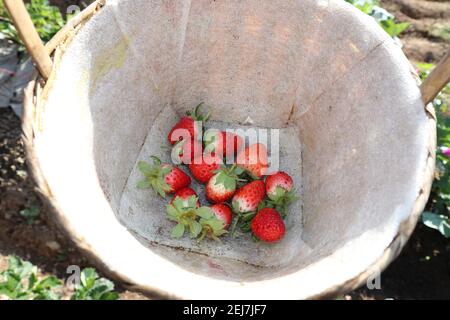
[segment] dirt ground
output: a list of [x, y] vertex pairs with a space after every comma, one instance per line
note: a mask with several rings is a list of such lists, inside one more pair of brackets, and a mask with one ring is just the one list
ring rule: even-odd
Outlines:
[[409, 22], [410, 26], [400, 37], [404, 45], [404, 50], [409, 59], [416, 62], [435, 62], [442, 58], [450, 48], [450, 0], [381, 0], [382, 7], [394, 14], [397, 19], [402, 22]]
[[[66, 268], [70, 265], [88, 266], [89, 264], [53, 224], [34, 189], [34, 183], [28, 174], [21, 138], [20, 119], [9, 109], [0, 109], [0, 271], [6, 266], [6, 257], [11, 254], [15, 254], [38, 265], [42, 272], [54, 274], [63, 279], [66, 275]], [[430, 229], [419, 223], [412, 237], [398, 259], [390, 265], [381, 278], [382, 290], [359, 289], [343, 297], [345, 299], [450, 299], [450, 241], [441, 236], [438, 232]], [[409, 59], [414, 62], [437, 62], [450, 48], [450, 0], [427, 1], [423, 0], [383, 0], [381, 5], [397, 16], [399, 21], [406, 21], [411, 23], [410, 27], [401, 37], [404, 44], [404, 50]], [[39, 217], [31, 225], [19, 213], [22, 209], [38, 207], [40, 211]], [[144, 299], [145, 297], [140, 294], [123, 290], [119, 287], [122, 299]], [[66, 7], [75, 2], [68, 0], [53, 0], [64, 12]], [[77, 1], [86, 4], [90, 1]]]

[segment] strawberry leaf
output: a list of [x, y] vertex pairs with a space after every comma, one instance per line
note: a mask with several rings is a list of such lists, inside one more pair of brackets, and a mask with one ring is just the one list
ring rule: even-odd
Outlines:
[[225, 188], [225, 189], [230, 190], [235, 190], [236, 188], [236, 179], [233, 178], [225, 175], [225, 178], [223, 183]]
[[202, 121], [207, 122], [209, 119], [211, 115], [211, 113], [209, 109], [206, 115], [203, 115], [200, 111], [201, 108], [204, 104], [204, 102], [201, 102], [194, 110], [194, 112], [189, 112], [188, 115], [192, 117], [194, 120], [198, 121]]
[[137, 187], [139, 189], [148, 189], [152, 187], [151, 182], [147, 180], [142, 180], [138, 182]]
[[171, 234], [172, 238], [176, 238], [177, 239], [181, 238], [184, 234], [185, 230], [185, 226], [183, 224], [179, 223], [173, 228]]
[[214, 217], [214, 215], [211, 209], [207, 207], [202, 207], [196, 210], [197, 217], [198, 216], [204, 219], [210, 219]]
[[161, 197], [165, 198], [166, 194], [167, 193], [165, 192], [170, 190], [170, 187], [166, 184], [160, 180], [155, 179], [151, 179], [153, 180], [150, 180], [151, 185], [154, 191], [158, 193]]
[[275, 190], [275, 194], [270, 193], [268, 196], [271, 200], [277, 201], [278, 200], [284, 196], [285, 196], [286, 192], [287, 191], [283, 188], [279, 186], [277, 186]]
[[185, 202], [182, 198], [178, 197], [177, 196], [173, 202], [173, 205], [177, 210], [182, 211], [185, 207]]
[[218, 219], [214, 217], [210, 219], [201, 219], [200, 222], [203, 225], [204, 229], [208, 230], [212, 233], [208, 235], [210, 236], [212, 235], [219, 236], [220, 236], [226, 233], [226, 230], [224, 229], [225, 225], [223, 221]]
[[201, 224], [195, 220], [191, 222], [190, 227], [191, 238], [197, 238], [200, 233], [201, 233], [203, 228]]
[[187, 200], [187, 205], [188, 203], [187, 207], [194, 209], [197, 207], [198, 197], [196, 196], [190, 196]]
[[246, 222], [250, 221], [256, 216], [256, 212], [252, 212], [248, 213], [242, 215], [242, 220]]
[[223, 184], [226, 178], [226, 174], [222, 173], [224, 172], [220, 172], [216, 175], [215, 180], [215, 185]]
[[170, 220], [174, 221], [178, 221], [178, 220], [180, 213], [174, 206], [175, 205], [167, 205], [167, 215], [169, 219]]
[[164, 168], [160, 171], [161, 173], [161, 177], [164, 178], [165, 178], [165, 176], [171, 172], [173, 168], [172, 166], [169, 166]]
[[234, 238], [236, 235], [236, 230], [241, 218], [241, 216], [239, 213], [233, 220], [231, 228], [231, 236]]
[[244, 173], [246, 171], [240, 167], [237, 167], [234, 169], [234, 173], [239, 176], [240, 175]]
[[260, 241], [252, 232], [252, 238], [253, 242], [260, 242]]
[[199, 240], [200, 241], [205, 237], [218, 241], [220, 241], [218, 237], [222, 236], [224, 234], [228, 232], [224, 229], [225, 225], [223, 221], [215, 217], [213, 217], [209, 219], [200, 218], [200, 223], [202, 226], [202, 232], [200, 237]]
[[138, 167], [141, 172], [145, 175], [148, 175], [152, 173], [152, 169], [153, 169], [148, 163], [144, 161], [140, 161], [138, 164]]
[[223, 234], [225, 230], [224, 229], [224, 223], [223, 221], [216, 218], [215, 218], [208, 220], [209, 225], [211, 226], [213, 230], [215, 235], [219, 236]]
[[165, 181], [165, 176], [171, 172], [173, 166], [166, 166], [162, 168], [160, 160], [156, 157], [152, 157], [155, 164], [152, 166], [147, 163], [143, 161], [138, 162], [138, 169], [142, 172], [146, 179], [138, 183], [137, 187], [140, 189], [146, 189], [151, 187], [156, 192], [162, 197], [164, 198], [171, 188]]
[[151, 156], [151, 157], [153, 161], [154, 166], [159, 166], [161, 165], [161, 161], [158, 157], [154, 156]]
[[251, 221], [245, 221], [245, 222], [243, 221], [240, 226], [240, 229], [244, 232], [250, 232], [251, 230]]

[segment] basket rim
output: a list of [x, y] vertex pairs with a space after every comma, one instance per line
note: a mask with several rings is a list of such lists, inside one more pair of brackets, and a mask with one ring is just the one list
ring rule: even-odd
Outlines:
[[[135, 283], [125, 274], [102, 261], [101, 255], [86, 242], [81, 235], [72, 230], [68, 221], [53, 195], [42, 172], [34, 146], [34, 138], [36, 130], [35, 123], [36, 111], [39, 107], [39, 102], [51, 88], [58, 63], [54, 63], [51, 76], [45, 84], [40, 75], [36, 72], [33, 78], [27, 86], [24, 93], [24, 103], [22, 119], [22, 138], [30, 173], [36, 184], [36, 190], [40, 195], [42, 200], [55, 220], [59, 228], [81, 251], [93, 264], [108, 276], [122, 283], [125, 288], [141, 292], [151, 297], [174, 298], [158, 288], [143, 284]], [[428, 199], [434, 177], [436, 141], [436, 117], [432, 103], [423, 106], [428, 119], [430, 137], [427, 147], [428, 152], [421, 180], [420, 191], [409, 215], [400, 225], [397, 234], [378, 259], [363, 272], [339, 285], [333, 286], [316, 295], [309, 297], [309, 299], [325, 299], [349, 292], [359, 287], [375, 272], [384, 270], [391, 262], [397, 258], [405, 244], [411, 236]], [[107, 0], [96, 0], [68, 22], [46, 45], [49, 54], [54, 54], [53, 60], [59, 60], [55, 53], [60, 48], [64, 48], [82, 27], [87, 22], [100, 11], [105, 4]]]

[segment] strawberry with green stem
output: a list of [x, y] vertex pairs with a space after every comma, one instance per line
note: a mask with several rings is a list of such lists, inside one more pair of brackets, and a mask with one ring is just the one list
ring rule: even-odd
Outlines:
[[265, 197], [265, 185], [263, 181], [259, 180], [255, 180], [239, 189], [234, 196], [232, 200], [232, 205], [233, 211], [236, 215], [232, 227], [232, 235], [235, 236], [236, 227], [241, 224], [241, 228], [245, 229], [245, 225], [254, 217], [257, 210], [259, 206], [263, 201]]
[[[177, 191], [174, 196], [171, 202], [172, 205], [176, 199], [180, 198], [183, 200], [186, 205], [188, 205], [188, 201], [190, 197], [194, 196], [198, 198], [198, 197], [197, 193], [191, 188], [187, 187]], [[200, 201], [198, 200], [197, 203], [197, 208], [201, 207], [200, 206]]]
[[152, 155], [153, 165], [148, 164], [147, 162], [141, 161], [137, 164], [139, 169], [145, 177], [145, 178], [138, 183], [137, 187], [140, 189], [146, 189], [151, 188], [162, 197], [164, 197], [168, 194], [173, 193], [190, 185], [192, 179], [187, 174], [177, 167], [167, 164], [162, 164], [160, 159]]
[[258, 239], [267, 242], [271, 243], [276, 242], [280, 240], [284, 237], [285, 233], [285, 225], [283, 220], [281, 216], [275, 209], [271, 208], [264, 208], [258, 212], [256, 216], [252, 219], [251, 224], [251, 229], [254, 236]]
[[206, 115], [200, 114], [200, 109], [204, 103], [201, 103], [192, 111], [187, 112], [185, 116], [173, 127], [168, 135], [169, 142], [173, 145], [179, 141], [188, 134], [190, 136], [190, 140], [198, 139], [199, 132], [201, 128], [198, 128], [197, 124], [200, 122], [204, 122], [208, 121], [210, 116], [210, 111]]
[[228, 205], [223, 203], [219, 203], [221, 204], [215, 204], [210, 207], [216, 218], [224, 222], [224, 229], [228, 229], [228, 228], [231, 224], [233, 216], [232, 211]]
[[281, 215], [284, 219], [286, 216], [286, 212], [289, 205], [297, 199], [294, 193], [294, 184], [293, 180], [287, 173], [280, 171], [268, 176], [265, 181], [266, 194], [269, 200], [265, 201], [265, 206], [273, 208], [277, 210]]
[[199, 223], [202, 225], [202, 230], [200, 236], [198, 240], [200, 242], [206, 237], [212, 239], [216, 241], [220, 241], [219, 237], [227, 233], [226, 229], [226, 225], [224, 221], [220, 218], [216, 216], [214, 209], [208, 208], [210, 210], [204, 210], [201, 212], [199, 212], [200, 219]]
[[210, 202], [215, 203], [222, 203], [227, 201], [231, 199], [235, 193], [237, 186], [238, 182], [242, 181], [238, 176], [243, 173], [242, 169], [234, 165], [230, 168], [225, 167], [227, 166], [222, 166], [222, 168], [216, 171], [215, 175], [209, 180], [206, 186], [206, 197]]
[[261, 180], [256, 180], [249, 183], [244, 186], [237, 191], [232, 200], [232, 206], [235, 213], [242, 214], [254, 212], [258, 209], [258, 207], [265, 197], [265, 183]]

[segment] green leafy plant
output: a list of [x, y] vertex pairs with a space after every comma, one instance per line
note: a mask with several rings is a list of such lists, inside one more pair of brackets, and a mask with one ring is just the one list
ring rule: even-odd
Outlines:
[[[0, 273], [0, 296], [5, 296], [10, 299], [17, 300], [61, 300], [60, 292], [62, 288], [62, 282], [54, 276], [38, 277], [38, 270], [36, 266], [15, 256], [10, 256], [8, 262], [8, 268], [4, 271]], [[85, 268], [80, 275], [80, 284], [75, 287], [75, 291], [71, 297], [71, 300], [118, 300], [118, 292], [114, 292], [114, 284], [110, 281], [104, 278], [100, 278], [94, 268]]]
[[[37, 30], [42, 40], [45, 42], [49, 41], [64, 25], [66, 21], [56, 7], [49, 5], [48, 0], [33, 0], [26, 4], [26, 7]], [[23, 45], [13, 24], [8, 14], [2, 1], [0, 1], [0, 31], [4, 37], [21, 45], [20, 49], [24, 49]]]
[[[450, 147], [450, 119], [448, 99], [450, 96], [450, 85], [447, 85], [434, 100], [433, 104], [436, 111], [437, 123], [437, 139], [436, 166], [435, 179], [433, 183], [429, 202], [427, 206], [428, 211], [423, 214], [422, 219], [425, 225], [438, 230], [446, 237], [450, 237], [449, 225], [450, 227], [450, 156], [447, 154]], [[434, 68], [433, 64], [423, 64], [418, 64], [419, 74], [422, 80], [426, 79], [430, 71]]]
[[396, 37], [401, 33], [406, 30], [409, 26], [409, 23], [403, 22], [405, 23], [397, 23], [392, 19], [388, 19], [386, 20], [382, 20], [378, 21], [379, 23], [386, 32], [392, 37]]
[[344, 0], [353, 5], [376, 20], [381, 27], [392, 37], [396, 37], [410, 26], [408, 23], [395, 23], [395, 17], [384, 9], [380, 7], [379, 0]]
[[60, 280], [53, 276], [49, 276], [39, 280], [37, 274], [37, 267], [28, 262], [26, 262], [15, 256], [10, 256], [8, 263], [8, 269], [0, 273], [0, 295], [4, 295], [11, 299], [24, 300], [55, 300], [60, 299], [60, 295], [56, 291], [61, 285]]
[[448, 217], [434, 213], [430, 212], [423, 212], [422, 217], [422, 222], [427, 226], [438, 231], [447, 238], [450, 238], [450, 220]]
[[114, 291], [114, 284], [109, 280], [104, 278], [100, 278], [95, 269], [91, 268], [87, 268], [82, 271], [80, 277], [80, 284], [76, 286], [75, 291], [70, 300], [117, 300], [119, 297], [118, 293]]
[[19, 214], [26, 219], [27, 223], [28, 224], [30, 225], [34, 223], [35, 221], [39, 216], [40, 212], [40, 208], [37, 206], [32, 206], [31, 208], [27, 208], [20, 211]]

